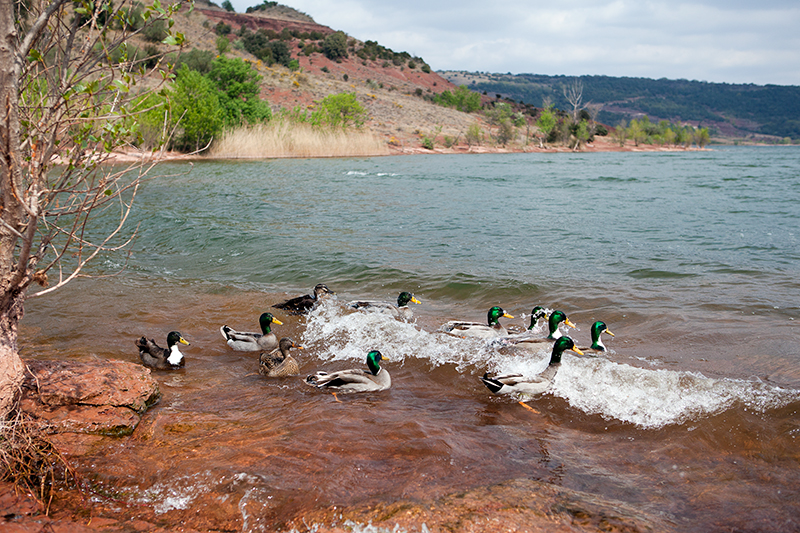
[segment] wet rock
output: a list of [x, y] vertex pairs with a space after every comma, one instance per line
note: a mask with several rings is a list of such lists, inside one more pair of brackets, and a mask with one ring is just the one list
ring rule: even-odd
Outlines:
[[140, 365], [112, 360], [91, 362], [32, 360], [26, 362], [28, 370], [23, 385], [22, 407], [25, 412], [40, 420], [56, 433], [76, 433], [118, 436], [132, 433], [146, 409], [158, 401], [160, 394], [157, 383], [150, 374], [150, 370]]
[[467, 533], [490, 531], [544, 533], [609, 532], [632, 533], [657, 532], [672, 532], [675, 525], [662, 517], [648, 514], [628, 504], [604, 499], [594, 495], [528, 479], [514, 479], [495, 485], [478, 488], [426, 502], [401, 501], [357, 508], [337, 508], [309, 514], [297, 519], [299, 523], [314, 524], [318, 533], [330, 533], [352, 529], [353, 524], [370, 525], [390, 531], [394, 530]]

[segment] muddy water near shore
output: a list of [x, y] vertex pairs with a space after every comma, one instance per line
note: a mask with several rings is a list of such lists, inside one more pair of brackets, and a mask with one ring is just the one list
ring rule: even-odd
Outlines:
[[[623, 502], [675, 523], [678, 530], [798, 530], [800, 353], [797, 233], [800, 156], [796, 151], [741, 149], [685, 154], [521, 155], [200, 164], [186, 175], [151, 183], [137, 203], [140, 235], [126, 272], [112, 279], [80, 280], [54, 295], [29, 301], [20, 339], [25, 357], [137, 360], [133, 339], [145, 334], [163, 342], [167, 332], [177, 328], [191, 341], [184, 371], [156, 373], [164, 397], [130, 438], [105, 440], [79, 461], [114, 498], [162, 520], [189, 523], [201, 514], [206, 524], [255, 532], [290, 527], [313, 509], [406, 499], [423, 501], [520, 477], [537, 480]], [[452, 338], [437, 330], [448, 319], [484, 320], [488, 307], [498, 304], [516, 317], [504, 320], [512, 330], [525, 328], [533, 304], [563, 309], [579, 327], [568, 334], [587, 345], [591, 322], [602, 319], [617, 336], [604, 339], [611, 353], [598, 359], [566, 355], [551, 391], [526, 403], [493, 395], [476, 379], [486, 371], [537, 373], [547, 364], [546, 348], [518, 354], [478, 341]], [[301, 342], [301, 374], [363, 365], [366, 350], [378, 347], [386, 356], [394, 387], [381, 393], [335, 397], [304, 385], [300, 377], [272, 381], [257, 374], [257, 355], [232, 352], [224, 343], [218, 328], [255, 329], [259, 313], [270, 310], [285, 324], [274, 329]], [[355, 298], [393, 299], [400, 290], [412, 290], [422, 301], [410, 323], [350, 310], [345, 304]], [[338, 294], [305, 318], [288, 315], [269, 306], [311, 288], [324, 281]], [[118, 260], [110, 256], [94, 268], [99, 274], [116, 270]]]

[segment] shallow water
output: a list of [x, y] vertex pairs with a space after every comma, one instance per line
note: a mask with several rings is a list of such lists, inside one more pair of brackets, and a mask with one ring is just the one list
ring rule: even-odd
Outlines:
[[[269, 530], [313, 508], [402, 498], [425, 499], [521, 476], [621, 500], [673, 520], [680, 530], [798, 530], [800, 368], [798, 228], [800, 217], [800, 150], [784, 147], [724, 149], [694, 153], [534, 154], [277, 161], [163, 166], [173, 176], [149, 183], [137, 201], [134, 222], [142, 225], [127, 270], [119, 277], [78, 281], [54, 295], [28, 301], [21, 339], [25, 356], [137, 360], [133, 339], [145, 334], [160, 341], [174, 328], [189, 338], [186, 370], [157, 374], [164, 396], [132, 438], [110, 441], [89, 460], [115, 491], [167, 518], [202, 509], [242, 521], [244, 531]], [[503, 320], [511, 329], [523, 329], [535, 304], [564, 310], [579, 327], [568, 334], [587, 345], [591, 322], [603, 319], [616, 336], [604, 338], [611, 353], [598, 359], [566, 355], [551, 391], [520, 406], [514, 399], [494, 396], [476, 379], [486, 371], [538, 373], [547, 365], [546, 349], [514, 354], [479, 341], [452, 338], [437, 331], [447, 319], [485, 320], [487, 308], [498, 304], [517, 318]], [[231, 352], [217, 330], [224, 322], [238, 329], [255, 329], [258, 315], [286, 297], [307, 292], [322, 281], [338, 293], [307, 318], [272, 310], [285, 324], [274, 329], [305, 344], [298, 356], [304, 374], [362, 365], [366, 351], [376, 347], [388, 356], [392, 390], [337, 398], [304, 385], [300, 378], [269, 380], [257, 375], [256, 355]], [[422, 300], [411, 323], [349, 310], [344, 304], [354, 298], [391, 299], [406, 289]], [[115, 271], [124, 260], [109, 256], [93, 266], [96, 275]]]

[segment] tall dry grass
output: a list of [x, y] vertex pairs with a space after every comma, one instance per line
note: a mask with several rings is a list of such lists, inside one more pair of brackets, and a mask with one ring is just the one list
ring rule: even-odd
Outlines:
[[267, 124], [245, 127], [226, 132], [219, 140], [214, 142], [208, 154], [210, 157], [227, 158], [332, 157], [367, 156], [388, 155], [389, 151], [385, 141], [370, 132], [333, 130], [315, 128], [307, 124], [276, 120]]

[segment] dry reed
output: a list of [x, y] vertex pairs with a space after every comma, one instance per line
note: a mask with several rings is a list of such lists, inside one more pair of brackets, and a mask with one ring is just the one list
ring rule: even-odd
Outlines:
[[37, 497], [43, 505], [47, 515], [57, 486], [74, 487], [79, 485], [77, 473], [67, 460], [46, 436], [41, 426], [18, 408], [5, 419], [0, 419], [0, 481], [10, 482], [19, 489], [25, 489]]
[[208, 155], [212, 157], [223, 158], [342, 157], [387, 155], [389, 151], [385, 142], [370, 132], [361, 131], [335, 130], [316, 128], [306, 124], [275, 120], [268, 124], [241, 128], [229, 131], [213, 144]]

